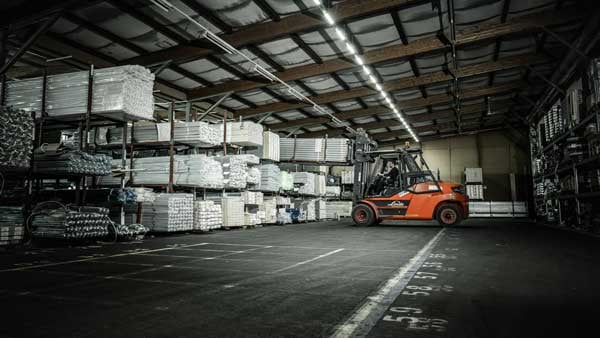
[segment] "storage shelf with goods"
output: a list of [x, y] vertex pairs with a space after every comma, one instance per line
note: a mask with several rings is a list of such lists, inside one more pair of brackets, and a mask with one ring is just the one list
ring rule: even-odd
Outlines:
[[530, 135], [533, 173], [534, 199], [538, 218], [541, 222], [574, 229], [585, 229], [591, 232], [600, 230], [600, 212], [594, 207], [600, 200], [600, 76], [599, 68], [600, 60], [593, 59], [582, 79], [573, 82], [567, 90], [564, 98], [556, 103], [552, 107], [531, 129]]

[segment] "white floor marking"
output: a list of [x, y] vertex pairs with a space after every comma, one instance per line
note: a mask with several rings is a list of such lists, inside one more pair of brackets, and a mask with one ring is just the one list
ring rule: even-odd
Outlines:
[[356, 311], [342, 324], [338, 326], [336, 330], [331, 336], [331, 338], [365, 337], [375, 325], [385, 312], [407, 285], [412, 277], [424, 262], [437, 243], [439, 242], [445, 231], [444, 227], [405, 265], [398, 269], [390, 279], [388, 279], [384, 285], [370, 295]]
[[320, 259], [334, 254], [340, 252], [344, 250], [344, 247], [340, 249], [334, 250], [324, 254], [318, 256], [311, 259], [300, 262], [271, 272], [272, 273], [276, 273], [288, 270], [294, 268], [298, 266], [304, 265], [309, 263]]
[[[209, 242], [206, 244], [211, 245], [236, 246], [249, 246], [262, 247], [285, 248], [296, 249], [319, 250], [332, 250], [336, 248], [331, 247], [321, 247], [299, 246], [272, 245], [245, 244], [237, 243], [213, 242]], [[380, 252], [406, 252], [406, 250], [381, 249], [371, 249], [349, 248], [345, 248], [346, 251], [357, 251]]]
[[[168, 247], [166, 248], [157, 249], [141, 250], [137, 251], [118, 254], [86, 258], [81, 259], [50, 263], [34, 265], [0, 270], [0, 272], [6, 272], [21, 271], [54, 266], [64, 265], [82, 262], [92, 261], [125, 256], [138, 255], [148, 253], [164, 251], [177, 249], [178, 247]], [[197, 244], [183, 245], [179, 247], [191, 247], [198, 246], [206, 245], [209, 243], [199, 243]]]

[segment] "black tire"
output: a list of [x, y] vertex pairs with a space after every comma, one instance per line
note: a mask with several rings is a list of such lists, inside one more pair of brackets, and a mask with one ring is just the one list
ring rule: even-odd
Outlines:
[[461, 214], [459, 208], [454, 205], [450, 204], [445, 204], [438, 207], [436, 214], [436, 218], [439, 224], [443, 226], [451, 226], [458, 225], [462, 220]]
[[374, 225], [376, 221], [375, 214], [371, 207], [363, 204], [359, 204], [354, 207], [352, 211], [352, 217], [355, 225], [370, 226]]

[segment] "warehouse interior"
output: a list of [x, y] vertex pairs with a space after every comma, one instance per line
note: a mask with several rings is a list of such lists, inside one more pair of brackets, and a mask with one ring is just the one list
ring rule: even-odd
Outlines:
[[594, 1], [556, 0], [7, 0], [0, 3], [0, 298], [7, 307], [0, 328], [0, 337], [577, 337], [595, 328], [600, 261], [600, 141], [600, 6]]

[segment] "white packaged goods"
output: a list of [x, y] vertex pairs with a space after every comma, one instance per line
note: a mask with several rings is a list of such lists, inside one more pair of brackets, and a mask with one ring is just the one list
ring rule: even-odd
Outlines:
[[334, 197], [339, 197], [341, 193], [341, 188], [338, 186], [327, 186], [325, 196]]
[[169, 232], [188, 231], [194, 229], [194, 199], [193, 194], [179, 194], [181, 193], [167, 194], [162, 193], [157, 195], [154, 201], [146, 205], [143, 210], [143, 222], [151, 231], [158, 232]]
[[281, 174], [280, 185], [282, 190], [285, 191], [290, 191], [294, 189], [294, 179], [293, 175], [286, 171], [281, 171], [280, 174]]
[[466, 187], [466, 191], [467, 195], [470, 199], [477, 200], [483, 200], [483, 185], [479, 184], [467, 184]]
[[294, 207], [303, 210], [304, 213], [307, 221], [315, 221], [316, 219], [316, 209], [315, 204], [316, 200], [314, 199], [311, 199], [307, 200], [294, 200]]
[[292, 222], [292, 218], [291, 213], [287, 212], [286, 209], [287, 208], [279, 208], [277, 214], [277, 224], [291, 224]]
[[482, 183], [483, 181], [483, 177], [482, 168], [465, 168], [465, 182], [470, 183]]
[[[219, 128], [204, 122], [177, 122], [173, 125], [175, 126], [174, 135], [174, 141], [180, 142], [200, 147], [210, 147], [218, 145], [222, 143], [222, 135]], [[170, 129], [170, 123], [165, 123], [168, 127], [167, 130]]]
[[261, 178], [258, 190], [262, 191], [271, 192], [278, 192], [281, 186], [280, 178], [281, 174], [280, 170], [278, 166], [273, 164], [266, 164], [259, 166]]
[[190, 186], [211, 189], [222, 189], [224, 185], [223, 169], [220, 162], [211, 157], [204, 155], [188, 155], [186, 156], [177, 156], [176, 159], [182, 161], [176, 171], [175, 184], [183, 186]]
[[[263, 129], [262, 125], [252, 122], [246, 121], [244, 122], [228, 122], [226, 129], [226, 142], [229, 143], [242, 146], [259, 146], [263, 145]], [[221, 123], [220, 127], [222, 132], [223, 126]]]
[[[167, 185], [169, 180], [169, 157], [164, 156], [162, 157], [136, 158], [133, 159], [132, 178], [134, 184], [139, 185]], [[185, 168], [182, 157], [175, 157], [173, 163], [173, 167], [174, 179], [180, 168]]]
[[275, 198], [269, 198], [265, 197], [262, 204], [259, 206], [259, 210], [263, 213], [264, 217], [262, 223], [265, 224], [273, 224], [277, 222], [277, 203]]
[[262, 147], [263, 153], [262, 158], [270, 160], [277, 162], [280, 160], [280, 138], [278, 134], [266, 130], [263, 134], [263, 149]]
[[315, 186], [315, 174], [304, 172], [296, 172], [292, 173], [294, 180], [294, 184], [299, 184], [300, 186], [298, 192], [299, 194], [312, 196], [316, 195]]
[[259, 185], [261, 181], [261, 172], [260, 168], [256, 167], [250, 167], [249, 169], [248, 167], [247, 183], [250, 184], [255, 185]]
[[280, 196], [276, 196], [275, 200], [277, 205], [291, 205], [291, 199], [288, 197]]
[[323, 139], [297, 138], [282, 138], [280, 141], [280, 160], [290, 160], [312, 162], [347, 162], [349, 151], [349, 140], [340, 138]]
[[245, 221], [244, 208], [244, 203], [240, 197], [224, 197], [221, 201], [222, 206], [223, 218], [223, 227], [236, 227], [243, 226]]
[[221, 205], [213, 203], [215, 201], [194, 201], [194, 230], [200, 230], [204, 231], [211, 230], [221, 228], [223, 221], [223, 217]]
[[225, 188], [240, 189], [246, 188], [248, 181], [248, 165], [256, 165], [260, 163], [260, 159], [254, 155], [245, 154], [243, 155], [231, 155], [219, 157], [217, 159], [222, 165]]
[[244, 215], [244, 225], [256, 225], [261, 224], [261, 219], [258, 213], [252, 213], [246, 212]]
[[154, 190], [147, 188], [132, 188], [136, 195], [136, 202], [153, 202], [156, 198], [157, 194], [152, 191]]
[[245, 205], [258, 205], [262, 204], [263, 200], [263, 193], [261, 192], [248, 191], [245, 191], [241, 192], [241, 197]]
[[354, 174], [353, 170], [349, 171], [343, 171], [341, 174], [341, 183], [344, 184], [353, 184], [354, 182]]
[[[121, 120], [149, 120], [153, 118], [154, 106], [153, 94], [154, 76], [148, 69], [137, 65], [127, 65], [115, 67], [98, 69], [94, 70], [92, 106], [92, 114], [102, 115]], [[47, 76], [47, 83], [46, 111], [50, 117], [79, 117], [85, 114], [87, 107], [88, 77], [88, 70], [70, 73]], [[32, 79], [11, 81], [7, 83], [6, 105], [29, 111], [41, 112], [42, 84], [42, 77]]]
[[315, 201], [315, 206], [316, 216], [317, 220], [323, 220], [328, 218], [327, 211], [326, 201], [322, 199], [320, 199]]
[[340, 217], [350, 217], [352, 209], [352, 201], [326, 201], [326, 213], [328, 219], [334, 219]]
[[0, 167], [11, 168], [30, 168], [30, 163], [31, 153], [33, 149], [33, 139], [34, 123], [31, 114], [27, 112], [5, 107], [0, 107]]
[[326, 177], [323, 175], [315, 175], [315, 195], [317, 196], [321, 196], [325, 195], [326, 191]]

